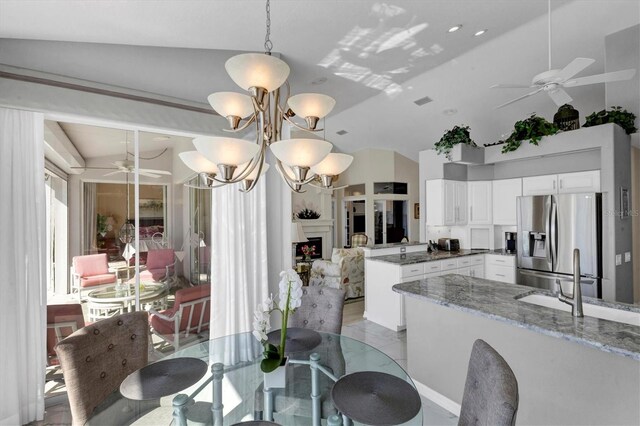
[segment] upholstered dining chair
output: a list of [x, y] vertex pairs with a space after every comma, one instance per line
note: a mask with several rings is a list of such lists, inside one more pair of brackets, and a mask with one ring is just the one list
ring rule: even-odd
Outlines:
[[368, 237], [366, 234], [362, 233], [353, 233], [350, 239], [350, 244], [351, 248], [354, 248], [366, 246], [368, 242]]
[[493, 348], [483, 340], [478, 339], [473, 344], [463, 396], [458, 426], [475, 425], [479, 424], [501, 426], [511, 426], [515, 424], [519, 400], [518, 385], [515, 375], [503, 357]]
[[[287, 327], [312, 329], [316, 331], [337, 334], [341, 333], [344, 303], [344, 290], [322, 287], [303, 287], [303, 293], [301, 299], [301, 306], [289, 318]], [[309, 365], [296, 364], [289, 367], [293, 369], [292, 374], [287, 374], [286, 392], [282, 389], [273, 389], [274, 412], [296, 409], [307, 413], [311, 413], [311, 374]], [[320, 357], [320, 363], [327, 368], [337, 377], [343, 376], [345, 372], [345, 363], [340, 342], [340, 336], [325, 336], [321, 344], [303, 354], [298, 354], [300, 359], [308, 359], [312, 353], [317, 353]], [[336, 412], [330, 396], [330, 390], [334, 382], [325, 375], [319, 374], [319, 386], [322, 397], [321, 406], [321, 416], [325, 419]], [[260, 385], [255, 394], [255, 419], [262, 419], [263, 401], [263, 385]]]
[[[148, 364], [148, 314], [144, 312], [132, 312], [106, 319], [84, 327], [59, 342], [55, 347], [64, 375], [74, 426], [83, 425], [94, 415], [97, 407], [111, 396], [119, 387], [122, 382], [129, 374]], [[108, 424], [123, 424], [141, 405], [133, 405], [115, 409], [109, 408]], [[130, 401], [131, 405], [137, 403], [137, 401]], [[129, 401], [122, 401], [126, 405]]]

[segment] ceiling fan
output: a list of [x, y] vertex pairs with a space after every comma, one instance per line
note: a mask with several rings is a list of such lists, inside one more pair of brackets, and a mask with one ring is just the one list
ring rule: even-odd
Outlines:
[[[129, 154], [127, 147], [128, 147], [128, 132], [125, 147], [125, 160], [112, 162], [114, 167], [73, 167], [80, 169], [107, 170], [115, 170], [105, 174], [104, 177], [115, 175], [119, 173], [126, 173], [124, 174], [134, 173], [135, 167], [134, 161], [128, 160]], [[139, 175], [154, 178], [159, 178], [163, 175], [171, 175], [171, 172], [163, 170], [139, 168]], [[162, 155], [166, 150], [157, 156]], [[140, 157], [142, 159], [146, 159], [141, 157]]]
[[637, 69], [628, 69], [583, 77], [573, 78], [573, 77], [596, 61], [594, 59], [584, 58], [577, 58], [562, 69], [551, 69], [551, 0], [548, 0], [548, 49], [549, 59], [548, 66], [549, 70], [541, 73], [534, 76], [530, 85], [522, 84], [496, 84], [489, 88], [532, 88], [534, 90], [498, 106], [496, 108], [501, 108], [541, 92], [546, 92], [556, 105], [560, 106], [569, 103], [573, 100], [563, 88], [569, 88], [593, 84], [629, 80], [635, 75]]

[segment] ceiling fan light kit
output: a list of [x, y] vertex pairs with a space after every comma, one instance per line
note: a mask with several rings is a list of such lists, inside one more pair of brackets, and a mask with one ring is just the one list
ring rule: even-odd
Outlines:
[[[330, 113], [335, 105], [335, 100], [327, 95], [315, 93], [305, 93], [291, 96], [288, 81], [290, 68], [284, 61], [271, 55], [272, 43], [270, 39], [270, 1], [266, 0], [266, 20], [265, 53], [249, 53], [237, 55], [227, 60], [225, 69], [233, 81], [249, 94], [229, 92], [220, 92], [209, 95], [208, 100], [213, 109], [228, 120], [230, 129], [224, 129], [229, 132], [240, 132], [255, 124], [256, 140], [251, 142], [243, 139], [227, 137], [196, 137], [193, 142], [202, 158], [190, 153], [181, 157], [184, 163], [199, 175], [198, 188], [215, 188], [228, 184], [241, 183], [241, 191], [250, 192], [269, 167], [266, 161], [266, 151], [269, 147], [276, 158], [276, 169], [292, 191], [303, 192], [302, 187], [307, 184], [333, 189], [332, 183], [350, 164], [354, 157], [344, 154], [331, 160], [345, 166], [328, 169], [324, 167], [314, 168], [328, 156], [333, 147], [332, 143], [319, 139], [282, 139], [282, 127], [285, 121], [295, 128], [310, 132], [323, 131], [317, 128], [318, 121]], [[305, 124], [298, 124], [291, 118], [296, 115], [304, 119]], [[281, 96], [281, 89], [284, 85], [287, 90], [286, 96]], [[333, 173], [340, 169], [340, 173], [324, 174], [328, 171]]]

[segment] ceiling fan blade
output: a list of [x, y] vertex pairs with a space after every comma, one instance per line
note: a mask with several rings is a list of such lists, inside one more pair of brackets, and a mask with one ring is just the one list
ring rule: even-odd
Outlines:
[[559, 72], [556, 76], [559, 79], [556, 81], [565, 81], [569, 79], [575, 75], [595, 62], [595, 59], [585, 58], [576, 58], [561, 70]]
[[139, 175], [144, 176], [150, 177], [153, 178], [158, 178], [161, 176], [159, 175], [146, 172], [144, 172], [141, 170], [140, 172], [139, 170]]
[[573, 99], [569, 96], [565, 90], [561, 88], [558, 88], [555, 90], [547, 92], [548, 94], [557, 106], [561, 106], [570, 103]]
[[111, 172], [104, 175], [103, 175], [104, 177], [109, 176], [111, 176], [119, 173], [123, 173], [123, 171], [121, 170], [117, 170], [112, 172]]
[[541, 87], [537, 89], [524, 95], [509, 101], [494, 108], [498, 109], [516, 102], [533, 95], [539, 92], [544, 89]]
[[86, 166], [84, 167], [71, 167], [71, 169], [79, 169], [96, 170], [119, 170], [113, 167], [90, 167]]
[[145, 169], [141, 168], [139, 169], [141, 173], [144, 172], [160, 175], [171, 175], [171, 172], [163, 170], [151, 169]]
[[529, 88], [533, 87], [531, 85], [523, 84], [497, 84], [490, 86], [491, 89], [498, 88]]
[[603, 83], [627, 80], [631, 79], [636, 73], [636, 69], [626, 69], [628, 70], [623, 70], [611, 72], [589, 76], [570, 80], [563, 83], [563, 86], [568, 87], [574, 87], [592, 84]]

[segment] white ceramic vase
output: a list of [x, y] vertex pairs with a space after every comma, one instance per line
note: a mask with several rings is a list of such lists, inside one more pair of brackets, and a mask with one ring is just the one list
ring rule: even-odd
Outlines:
[[286, 385], [286, 371], [288, 364], [288, 357], [286, 356], [284, 365], [278, 367], [273, 371], [268, 373], [264, 373], [264, 388], [272, 388], [270, 389], [279, 388], [284, 388]]

